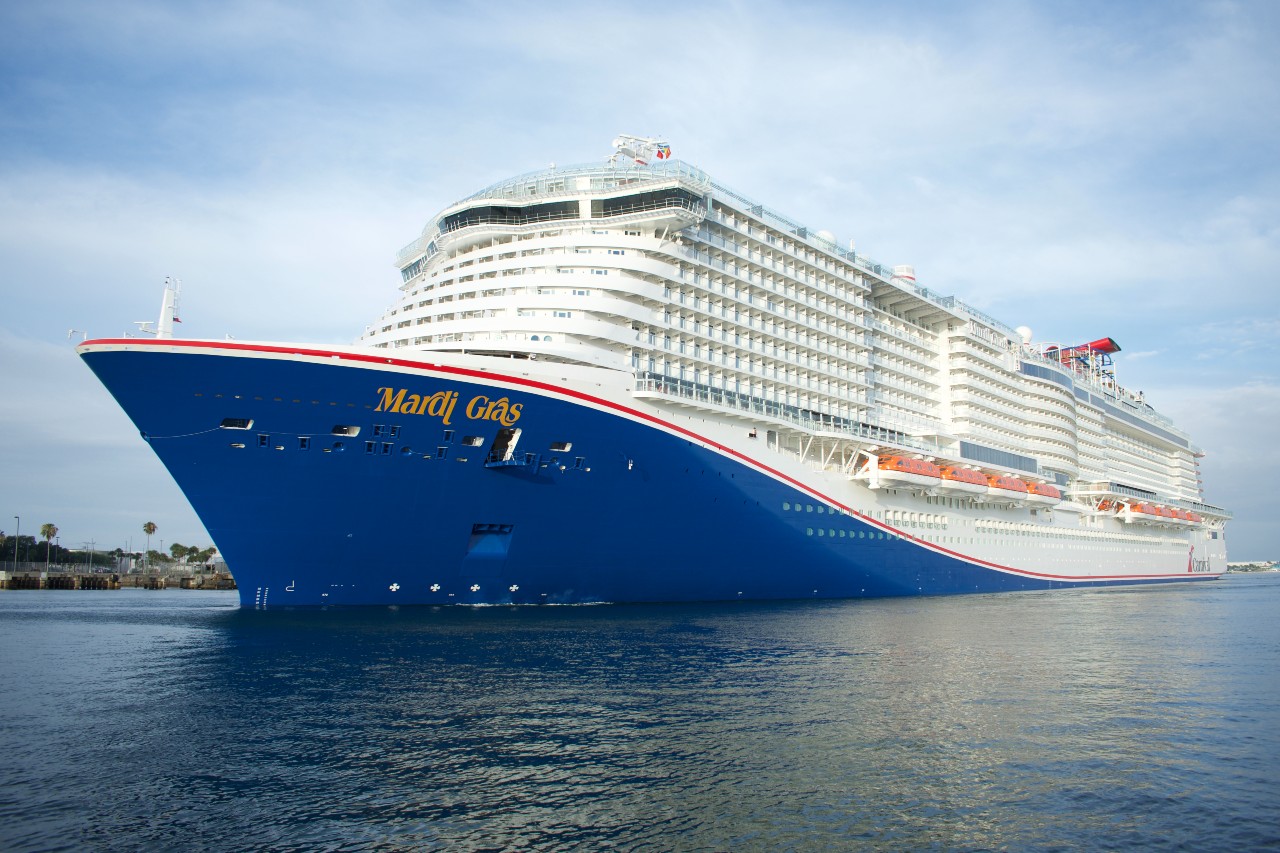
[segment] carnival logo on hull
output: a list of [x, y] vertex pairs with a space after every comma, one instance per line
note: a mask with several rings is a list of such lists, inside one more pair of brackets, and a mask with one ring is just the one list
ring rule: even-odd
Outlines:
[[[442, 425], [449, 425], [459, 398], [458, 391], [441, 391], [430, 395], [422, 394], [412, 394], [405, 388], [380, 387], [377, 392], [380, 400], [374, 411], [416, 415], [425, 415], [441, 418]], [[511, 427], [519, 420], [523, 404], [513, 403], [506, 397], [494, 400], [484, 395], [477, 395], [470, 400], [463, 410], [469, 420], [489, 420], [498, 422], [504, 426]]]

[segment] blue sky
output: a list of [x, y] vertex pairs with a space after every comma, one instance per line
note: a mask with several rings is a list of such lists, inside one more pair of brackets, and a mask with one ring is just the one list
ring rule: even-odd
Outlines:
[[1203, 449], [1207, 501], [1232, 508], [1231, 559], [1280, 558], [1274, 503], [1280, 456], [1280, 4], [1265, 2], [692, 3], [615, 7], [597, 3], [59, 2], [0, 4], [0, 420], [0, 530], [58, 523], [64, 545], [141, 545], [141, 523], [154, 520], [164, 541], [206, 545], [209, 538], [157, 461], [72, 352], [68, 328], [115, 336], [156, 315], [164, 276], [182, 278], [184, 335], [349, 344], [396, 296], [395, 254], [438, 209], [496, 180], [544, 166], [602, 159], [617, 132], [665, 136], [678, 156], [746, 195], [887, 263], [914, 263], [920, 282], [1053, 342], [1076, 343], [1107, 335], [1119, 340], [1118, 377], [1187, 429]]

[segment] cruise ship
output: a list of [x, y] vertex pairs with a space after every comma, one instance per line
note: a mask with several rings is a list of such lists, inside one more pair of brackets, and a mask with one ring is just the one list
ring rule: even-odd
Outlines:
[[911, 266], [882, 264], [722, 185], [654, 139], [618, 137], [613, 155], [592, 164], [543, 170], [500, 182], [443, 209], [398, 255], [399, 295], [352, 346], [174, 338], [172, 288], [150, 336], [87, 340], [78, 349], [180, 486], [235, 573], [243, 606], [561, 604], [835, 598], [981, 593], [1207, 580], [1226, 572], [1225, 511], [1204, 501], [1196, 446], [1187, 434], [1116, 380], [1113, 357], [1121, 347], [1095, 328], [1075, 342], [1047, 343], [917, 283]]

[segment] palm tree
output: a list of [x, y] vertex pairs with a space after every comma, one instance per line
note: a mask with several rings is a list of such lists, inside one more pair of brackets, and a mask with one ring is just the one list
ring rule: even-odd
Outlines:
[[46, 566], [45, 571], [47, 576], [49, 567], [50, 543], [59, 532], [59, 528], [55, 525], [51, 523], [46, 523], [41, 526], [40, 535], [46, 539]]
[[147, 551], [146, 568], [150, 568], [150, 549], [149, 544], [151, 536], [156, 533], [157, 527], [154, 522], [148, 521], [142, 527], [143, 531], [147, 538]]

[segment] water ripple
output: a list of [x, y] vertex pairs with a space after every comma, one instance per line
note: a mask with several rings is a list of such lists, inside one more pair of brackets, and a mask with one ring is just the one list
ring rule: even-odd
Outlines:
[[1233, 576], [1220, 583], [1174, 588], [863, 602], [637, 607], [240, 611], [228, 595], [193, 592], [17, 592], [0, 595], [5, 687], [0, 704], [0, 841], [7, 850], [808, 850], [861, 847], [924, 850], [1225, 849], [1259, 849], [1280, 844], [1273, 811], [1280, 744], [1278, 578]]

